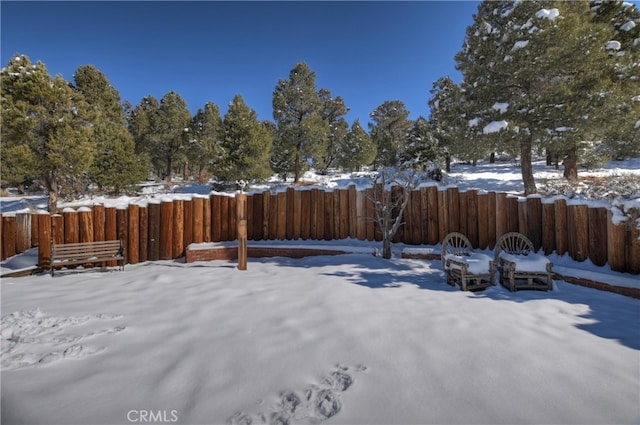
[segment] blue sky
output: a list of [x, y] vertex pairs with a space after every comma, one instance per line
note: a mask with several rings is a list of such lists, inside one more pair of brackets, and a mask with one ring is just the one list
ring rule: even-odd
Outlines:
[[236, 2], [208, 1], [186, 2], [151, 1], [137, 2], [55, 2], [1, 1], [1, 61], [3, 67], [15, 53], [25, 54], [33, 61], [42, 61], [52, 75], [60, 74], [70, 82], [78, 66], [91, 64], [104, 73], [124, 99], [136, 106], [145, 95], [153, 95], [159, 99], [170, 90], [182, 95], [193, 114], [209, 100], [219, 105], [223, 115], [235, 94], [241, 94], [248, 106], [258, 112], [258, 118], [272, 120], [272, 93], [279, 79], [287, 79], [296, 62], [305, 61], [315, 73], [317, 88], [328, 88], [334, 96], [342, 96], [350, 110], [346, 118], [350, 123], [357, 118], [366, 125], [370, 113], [386, 100], [402, 100], [413, 118], [429, 115], [428, 101], [433, 82], [446, 74], [459, 83], [461, 77], [455, 69], [454, 55], [460, 50], [467, 26], [472, 24], [472, 16], [477, 10], [478, 1], [366, 2]]

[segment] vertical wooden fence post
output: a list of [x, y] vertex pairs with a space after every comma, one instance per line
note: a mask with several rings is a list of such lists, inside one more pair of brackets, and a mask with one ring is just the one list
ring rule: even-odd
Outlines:
[[149, 248], [148, 244], [149, 240], [149, 210], [148, 206], [140, 206], [139, 211], [139, 262], [146, 262], [148, 259], [148, 252]]
[[[31, 247], [35, 247], [39, 246], [39, 228], [38, 230], [39, 224], [40, 214], [36, 213], [32, 213], [34, 214], [31, 214]], [[0, 227], [0, 233], [1, 231], [1, 225]], [[1, 223], [1, 218], [0, 221]]]
[[125, 256], [125, 264], [130, 262], [130, 258], [131, 253], [129, 249], [128, 240], [128, 209], [124, 208], [117, 208], [116, 211], [117, 237], [121, 242], [124, 248]]
[[567, 223], [569, 231], [568, 234], [568, 247], [569, 253], [574, 260], [581, 262], [588, 258], [589, 240], [588, 206], [583, 204], [583, 205], [572, 204], [567, 206]]
[[264, 237], [264, 225], [263, 227], [265, 213], [264, 208], [264, 197], [263, 193], [255, 193], [252, 195], [253, 201], [252, 228], [253, 228], [252, 236], [252, 240], [262, 240]]
[[627, 236], [629, 246], [627, 263], [629, 272], [633, 274], [640, 274], [640, 230], [637, 224], [637, 219], [633, 220], [629, 223], [629, 232]]
[[478, 229], [478, 247], [481, 249], [486, 249], [489, 243], [489, 228], [488, 205], [488, 194], [477, 194], [477, 201], [478, 219], [477, 223]]
[[203, 232], [203, 242], [212, 242], [213, 233], [212, 228], [212, 204], [210, 199], [203, 199], [202, 210]]
[[569, 231], [567, 227], [567, 206], [566, 199], [559, 199], [555, 201], [555, 237], [556, 253], [559, 255], [563, 255], [567, 252], [568, 246], [568, 233]]
[[[193, 243], [198, 244], [204, 242], [204, 202], [208, 202], [206, 200], [200, 197], [194, 197], [192, 201], [193, 202], [192, 213], [192, 231]], [[219, 214], [221, 209], [216, 207], [213, 211], [214, 220], [213, 227], [214, 230], [213, 235], [213, 241], [220, 241], [220, 224], [221, 218]], [[218, 199], [220, 195], [212, 195], [212, 199]]]
[[93, 205], [93, 235], [94, 241], [105, 241], [105, 209], [104, 205], [100, 204]]
[[241, 193], [236, 196], [237, 218], [237, 228], [238, 250], [238, 270], [247, 270], [247, 194]]
[[[183, 244], [186, 249], [193, 241], [193, 199], [183, 201]], [[208, 199], [203, 201], [209, 203]]]
[[127, 247], [129, 263], [132, 264], [137, 264], [140, 260], [140, 210], [140, 206], [136, 204], [130, 204], [128, 210], [128, 229], [127, 233], [128, 237], [128, 243]]
[[38, 221], [38, 230], [39, 234], [38, 237], [39, 241], [38, 254], [38, 266], [45, 270], [50, 269], [51, 247], [51, 219], [49, 213], [44, 211], [38, 213], [39, 218]]
[[179, 258], [184, 255], [184, 201], [177, 199], [173, 201], [173, 226], [172, 233], [173, 237], [172, 250], [172, 259]]
[[[211, 239], [213, 242], [217, 242], [221, 241], [222, 224], [221, 207], [221, 200], [222, 196], [217, 194], [211, 194], [209, 202], [210, 202], [211, 220]], [[197, 243], [197, 234], [196, 221], [198, 212], [197, 205], [197, 197], [194, 197], [194, 212], [193, 210], [194, 218], [194, 242]]]
[[438, 190], [436, 186], [430, 186], [426, 188], [426, 193], [427, 201], [426, 199], [427, 217], [427, 232], [426, 243], [433, 245], [437, 244], [439, 241], [439, 229], [440, 223]]
[[497, 196], [496, 192], [489, 192], [487, 196], [488, 200], [487, 201], [487, 245], [489, 249], [494, 249], [496, 241], [496, 227], [497, 219], [496, 221], [497, 205]]
[[[63, 216], [57, 213], [50, 216], [51, 218], [51, 244], [60, 244], [65, 243], [65, 234], [64, 227], [65, 225]], [[60, 269], [60, 266], [57, 266], [57, 269]], [[50, 250], [49, 252], [49, 260], [50, 258]]]
[[[294, 226], [294, 238], [298, 231], [296, 240], [299, 238], [305, 240], [310, 239], [311, 225], [311, 190], [305, 190], [303, 191], [298, 191], [296, 198], [296, 208], [300, 217], [299, 226]], [[299, 211], [298, 208], [298, 203], [299, 205]]]
[[64, 243], [79, 243], [79, 232], [78, 213], [74, 209], [70, 208], [65, 208], [62, 215], [64, 220]]
[[474, 248], [479, 248], [479, 226], [478, 203], [478, 190], [473, 189], [468, 191], [467, 192], [466, 200], [467, 204], [466, 223], [467, 221], [467, 233], [468, 237]]
[[16, 220], [15, 216], [3, 216], [2, 219], [3, 224], [2, 225], [3, 232], [2, 243], [2, 256], [5, 258], [9, 258], [16, 255]]
[[496, 193], [495, 212], [495, 239], [496, 241], [503, 235], [508, 232], [507, 220], [507, 202], [506, 193]]
[[[93, 233], [94, 229], [93, 220], [93, 211], [88, 207], [82, 207], [77, 210], [79, 233], [79, 242], [83, 243], [92, 242], [94, 241], [94, 237]], [[88, 268], [93, 268], [93, 263], [88, 263], [83, 265], [83, 267]]]
[[603, 207], [597, 208], [589, 208], [588, 211], [589, 245], [589, 258], [596, 266], [603, 266], [606, 264], [608, 255], [607, 250], [607, 209]]
[[608, 209], [607, 214], [607, 223], [608, 227], [607, 231], [608, 241], [608, 263], [612, 270], [622, 272], [627, 272], [626, 261], [625, 245], [626, 239], [626, 222], [614, 222], [614, 215], [612, 211]]
[[85, 243], [88, 242], [94, 242], [94, 231], [93, 216], [93, 212], [90, 208], [86, 207], [79, 208], [77, 213], [78, 217], [79, 233], [79, 242]]
[[449, 215], [447, 211], [448, 201], [448, 191], [444, 190], [438, 190], [437, 195], [438, 226], [438, 240], [439, 242], [443, 241], [446, 236], [449, 232]]
[[31, 213], [16, 213], [16, 253], [21, 253], [26, 251], [31, 248]]
[[148, 207], [148, 260], [155, 261], [160, 259], [160, 246], [161, 224], [161, 203], [157, 202], [149, 202]]
[[534, 246], [534, 250], [537, 252], [542, 246], [542, 198], [538, 195], [532, 195], [527, 198], [526, 202], [527, 210], [527, 220], [526, 235], [532, 242]]
[[507, 232], [518, 232], [520, 223], [519, 220], [519, 199], [516, 197], [509, 197], [509, 195], [506, 199], [506, 210]]
[[[105, 241], [118, 240], [117, 223], [117, 213], [115, 207], [105, 207]], [[111, 267], [117, 265], [116, 259], [111, 261], [106, 264]]]
[[[225, 195], [220, 195], [220, 205], [221, 227], [220, 238], [222, 241], [226, 241], [230, 240], [229, 228], [230, 228], [229, 201], [229, 197]], [[235, 211], [231, 212], [235, 215]]]
[[555, 211], [555, 204], [547, 202], [542, 204], [542, 245], [545, 255], [550, 255], [556, 248], [556, 234]]
[[160, 260], [172, 260], [173, 236], [173, 203], [170, 201], [162, 201], [160, 205], [160, 220], [161, 224], [160, 239]]

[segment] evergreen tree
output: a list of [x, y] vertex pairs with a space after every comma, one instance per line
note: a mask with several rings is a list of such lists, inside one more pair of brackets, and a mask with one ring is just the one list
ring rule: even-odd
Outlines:
[[189, 137], [188, 130], [191, 119], [190, 112], [185, 101], [175, 92], [169, 91], [161, 100], [158, 112], [157, 135], [157, 140], [154, 144], [153, 150], [160, 159], [162, 159], [166, 167], [166, 178], [169, 183], [172, 179], [173, 167], [180, 161], [185, 161], [185, 147]]
[[135, 150], [136, 154], [144, 161], [151, 164], [157, 176], [160, 176], [160, 170], [164, 167], [153, 150], [153, 147], [156, 141], [158, 131], [156, 127], [158, 122], [158, 113], [160, 102], [153, 96], [145, 96], [136, 107], [131, 110], [127, 117], [128, 129], [134, 138]]
[[[28, 57], [23, 55], [15, 55], [1, 72], [2, 123], [2, 175], [8, 175], [17, 178], [38, 178], [42, 180], [49, 194], [48, 207], [50, 212], [56, 212], [58, 197], [77, 189], [77, 182], [88, 173], [95, 155], [95, 144], [92, 139], [92, 120], [91, 111], [81, 94], [76, 91], [61, 76], [51, 77], [43, 63], [32, 64]], [[3, 160], [8, 157], [12, 159], [7, 162]]]
[[190, 137], [189, 132], [189, 126], [191, 122], [191, 116], [186, 103], [177, 92], [169, 91], [159, 102], [152, 96], [145, 97], [130, 115], [129, 128], [134, 137], [137, 151], [150, 157], [151, 162], [157, 173], [163, 173], [166, 180], [171, 181], [174, 168], [179, 162], [186, 163], [186, 149]]
[[357, 171], [362, 167], [370, 164], [374, 161], [376, 154], [376, 150], [375, 145], [367, 132], [362, 127], [358, 119], [356, 119], [348, 132], [338, 145], [337, 154], [337, 164], [344, 169], [348, 170]]
[[400, 161], [404, 163], [408, 161], [413, 163], [415, 167], [419, 167], [426, 171], [429, 165], [437, 164], [441, 156], [441, 150], [428, 122], [424, 117], [420, 116], [417, 120], [413, 121], [412, 126], [408, 133], [406, 150]]
[[270, 132], [262, 123], [258, 121], [256, 112], [248, 107], [240, 95], [236, 95], [231, 103], [223, 121], [224, 136], [222, 145], [226, 151], [227, 165], [224, 170], [219, 176], [222, 180], [231, 181], [243, 180], [250, 181], [267, 179], [272, 174], [270, 163], [271, 147], [273, 140]]
[[638, 98], [638, 81], [640, 81], [640, 68], [638, 64], [640, 53], [640, 13], [636, 5], [628, 2], [595, 0], [590, 2], [594, 15], [594, 22], [612, 26], [614, 32], [613, 37], [607, 44], [609, 54], [615, 57], [615, 67], [613, 77], [613, 88], [611, 108], [611, 114], [617, 117], [605, 123], [606, 133], [604, 140], [604, 145], [599, 151], [604, 153], [609, 158], [616, 158], [635, 157], [640, 155], [640, 98]]
[[321, 115], [327, 125], [329, 130], [327, 142], [326, 152], [320, 159], [319, 163], [315, 164], [319, 169], [324, 170], [333, 167], [337, 165], [338, 150], [340, 145], [344, 140], [349, 129], [349, 126], [344, 117], [349, 110], [340, 96], [333, 98], [329, 90], [322, 88], [318, 94], [322, 104]]
[[225, 159], [224, 150], [222, 146], [223, 130], [222, 120], [218, 106], [212, 102], [208, 102], [203, 109], [199, 109], [191, 121], [189, 142], [187, 148], [187, 158], [191, 167], [197, 171], [198, 179], [200, 182], [204, 182], [204, 174], [207, 169], [215, 174]]
[[461, 87], [453, 82], [450, 77], [446, 76], [439, 79], [433, 83], [433, 87], [430, 92], [432, 96], [428, 102], [431, 112], [429, 123], [433, 135], [437, 140], [439, 145], [443, 152], [445, 161], [445, 168], [447, 172], [451, 172], [451, 157], [455, 156], [464, 160], [475, 159], [469, 156], [468, 151], [465, 147], [472, 143], [466, 136], [469, 126], [467, 121], [464, 116], [463, 107], [463, 93]]
[[566, 178], [575, 178], [577, 174], [578, 153], [586, 141], [601, 140], [605, 133], [603, 124], [611, 117], [609, 113], [615, 90], [611, 82], [613, 59], [607, 53], [605, 47], [612, 34], [606, 25], [595, 23], [587, 1], [565, 2], [533, 1], [522, 2], [484, 1], [479, 7], [472, 26], [468, 27], [463, 50], [455, 56], [463, 75], [464, 104], [468, 119], [475, 124], [475, 136], [483, 138], [490, 149], [497, 140], [506, 145], [512, 144], [519, 149], [525, 193], [535, 193], [536, 189], [532, 168], [532, 151], [545, 147], [564, 155]]
[[82, 93], [92, 110], [94, 116], [93, 127], [93, 137], [96, 143], [96, 156], [90, 171], [90, 178], [97, 183], [99, 187], [117, 195], [125, 188], [141, 181], [146, 177], [146, 166], [135, 153], [135, 146], [133, 138], [125, 126], [125, 117], [118, 91], [112, 87], [104, 74], [91, 65], [79, 67], [74, 77], [77, 90]]
[[277, 136], [274, 141], [272, 159], [272, 167], [274, 171], [283, 174], [294, 172], [294, 182], [298, 182], [303, 171], [308, 167], [310, 162], [320, 162], [323, 155], [326, 151], [328, 135], [328, 127], [326, 121], [322, 117], [322, 103], [316, 90], [315, 81], [316, 77], [305, 62], [297, 63], [291, 71], [288, 80], [279, 80], [273, 94], [273, 115], [277, 128]]
[[411, 124], [408, 118], [409, 114], [403, 102], [395, 100], [393, 101], [386, 101], [375, 109], [370, 115], [374, 123], [369, 123], [371, 137], [377, 147], [377, 156], [374, 162], [374, 167], [387, 166], [393, 166], [397, 165], [405, 151], [406, 147], [407, 134]]

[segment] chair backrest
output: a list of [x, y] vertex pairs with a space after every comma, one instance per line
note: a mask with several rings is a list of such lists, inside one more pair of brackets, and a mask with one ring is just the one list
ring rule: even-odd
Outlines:
[[527, 255], [532, 252], [534, 252], [534, 248], [532, 242], [523, 234], [516, 232], [508, 232], [501, 237], [497, 242], [495, 248], [495, 258], [497, 262], [499, 256], [502, 251], [512, 255]]
[[443, 241], [442, 248], [442, 260], [448, 254], [459, 256], [468, 256], [473, 253], [473, 249], [471, 244], [468, 238], [464, 234], [457, 232], [452, 232], [447, 235]]

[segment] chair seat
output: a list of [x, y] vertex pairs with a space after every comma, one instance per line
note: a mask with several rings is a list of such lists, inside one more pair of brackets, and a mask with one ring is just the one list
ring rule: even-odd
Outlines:
[[[491, 272], [490, 262], [494, 260], [488, 255], [481, 253], [473, 253], [468, 256], [459, 256], [452, 254], [445, 254], [445, 260], [452, 260], [460, 263], [464, 263], [468, 264], [468, 272], [475, 275], [486, 274]], [[453, 262], [449, 262], [449, 268], [454, 269], [461, 269], [460, 265]]]
[[499, 258], [506, 261], [514, 263], [516, 272], [543, 273], [547, 273], [547, 265], [551, 263], [549, 259], [542, 255], [531, 253], [524, 255], [514, 255], [503, 251], [499, 253]]

